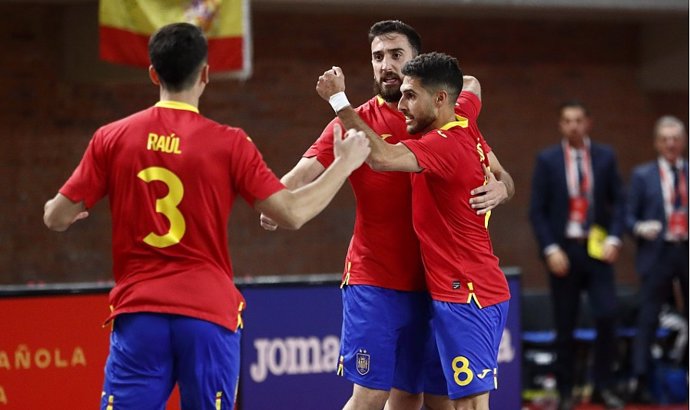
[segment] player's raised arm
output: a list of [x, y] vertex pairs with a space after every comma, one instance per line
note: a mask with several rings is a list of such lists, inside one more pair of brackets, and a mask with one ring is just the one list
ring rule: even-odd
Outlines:
[[396, 171], [417, 172], [421, 170], [414, 154], [403, 144], [388, 144], [364, 122], [350, 104], [345, 95], [345, 77], [340, 67], [333, 67], [318, 78], [316, 89], [321, 98], [329, 102], [345, 127], [352, 128], [363, 132], [369, 140], [371, 145], [371, 153], [366, 163], [375, 170], [390, 171]]
[[283, 189], [264, 200], [256, 202], [255, 208], [276, 222], [279, 226], [289, 229], [298, 229], [305, 223], [322, 211], [330, 202], [350, 174], [362, 164], [370, 152], [369, 143], [363, 132], [352, 130], [348, 131], [344, 140], [340, 126], [334, 127], [334, 150], [335, 160], [316, 180], [296, 190]]
[[[294, 190], [308, 184], [316, 179], [324, 172], [325, 168], [315, 157], [302, 157], [293, 168], [281, 178], [281, 182], [289, 189]], [[274, 231], [278, 228], [278, 224], [266, 215], [262, 213], [260, 217], [260, 224], [265, 230]]]
[[[491, 175], [487, 175], [487, 183], [472, 190], [471, 193], [474, 197], [470, 199], [470, 204], [477, 212], [477, 214], [484, 214], [501, 204], [510, 200], [513, 196], [515, 191], [513, 179], [509, 173], [504, 169], [493, 151], [488, 153]], [[464, 75], [462, 91], [473, 93], [481, 102], [482, 99], [480, 82], [476, 77], [469, 75]]]
[[481, 87], [479, 82], [477, 78], [473, 76], [467, 75], [463, 75], [463, 84], [462, 91], [466, 91], [476, 95], [479, 100], [481, 100]]

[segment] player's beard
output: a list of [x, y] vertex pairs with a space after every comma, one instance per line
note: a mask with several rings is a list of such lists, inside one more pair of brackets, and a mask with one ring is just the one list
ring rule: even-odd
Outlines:
[[378, 81], [375, 78], [374, 81], [373, 88], [375, 95], [380, 95], [386, 102], [391, 103], [398, 103], [402, 96], [399, 86], [393, 89], [391, 88], [384, 88], [380, 83], [384, 80]]
[[414, 123], [407, 126], [407, 132], [411, 135], [413, 135], [421, 133], [425, 133], [431, 130], [432, 126], [436, 119], [432, 114], [422, 113], [414, 117]]

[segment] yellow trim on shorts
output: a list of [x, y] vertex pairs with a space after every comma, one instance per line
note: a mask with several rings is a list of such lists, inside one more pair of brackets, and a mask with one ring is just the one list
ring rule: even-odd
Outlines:
[[336, 374], [338, 376], [343, 376], [344, 372], [344, 356], [341, 355], [339, 359], [339, 362]]
[[215, 409], [217, 410], [221, 410], [221, 403], [222, 395], [222, 391], [218, 391], [216, 394], [215, 399]]
[[474, 291], [473, 284], [472, 282], [468, 282], [467, 284], [469, 292], [470, 292], [468, 295], [467, 304], [470, 304], [473, 300], [477, 306], [481, 309], [482, 309], [482, 307]]
[[345, 277], [342, 281], [340, 287], [341, 289], [345, 286], [349, 285], [350, 275], [351, 266], [352, 264], [350, 260], [348, 260], [346, 264], [346, 273]]
[[244, 302], [240, 302], [238, 309], [237, 324], [236, 330], [238, 329], [242, 329], [244, 325], [242, 316], [242, 312], [244, 309]]

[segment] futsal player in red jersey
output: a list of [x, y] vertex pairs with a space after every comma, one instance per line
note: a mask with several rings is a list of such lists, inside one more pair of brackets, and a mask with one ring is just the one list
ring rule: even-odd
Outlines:
[[[420, 242], [428, 289], [433, 301], [432, 329], [438, 348], [448, 394], [456, 409], [488, 409], [490, 391], [497, 388], [497, 358], [501, 335], [505, 324], [510, 296], [506, 279], [493, 252], [487, 228], [488, 215], [478, 215], [469, 202], [471, 189], [491, 178], [490, 165], [479, 136], [470, 131], [468, 119], [455, 114], [455, 103], [463, 85], [463, 75], [455, 59], [443, 54], [431, 53], [418, 56], [405, 64], [401, 72], [405, 75], [401, 88], [400, 111], [405, 115], [408, 133], [422, 135], [420, 139], [407, 139], [395, 144], [387, 144], [371, 129], [365, 129], [372, 144], [372, 153], [366, 163], [376, 170], [412, 172], [412, 199], [413, 225]], [[358, 115], [349, 105], [338, 106], [330, 96], [344, 92], [344, 77], [338, 67], [320, 76], [318, 89], [321, 96], [329, 101], [345, 124], [352, 122]]]
[[162, 28], [150, 38], [150, 78], [160, 89], [160, 101], [154, 106], [102, 127], [96, 131], [79, 165], [55, 197], [45, 204], [44, 221], [50, 229], [61, 231], [88, 215], [88, 211], [101, 197], [109, 196], [113, 229], [113, 269], [115, 284], [109, 298], [112, 312], [107, 321], [114, 321], [101, 404], [101, 409], [163, 409], [176, 382], [180, 387], [182, 409], [233, 409], [239, 373], [240, 339], [244, 301], [233, 282], [233, 274], [228, 254], [227, 225], [232, 205], [238, 195], [284, 227], [296, 229], [320, 212], [330, 201], [350, 173], [361, 165], [369, 152], [369, 143], [362, 133], [351, 131], [343, 141], [339, 128], [335, 133], [335, 161], [317, 180], [296, 192], [289, 191], [269, 169], [251, 140], [243, 130], [214, 122], [198, 113], [199, 100], [208, 82], [207, 43], [200, 29], [190, 24], [176, 23]]
[[[423, 391], [427, 408], [440, 409], [447, 405], [445, 382], [439, 366], [425, 365], [430, 311], [418, 241], [412, 226], [411, 189], [408, 173], [380, 173], [364, 165], [349, 177], [356, 199], [356, 215], [354, 231], [347, 254], [343, 276], [343, 323], [341, 341], [341, 361], [337, 371], [354, 383], [353, 393], [345, 409], [380, 409], [386, 404], [392, 409], [420, 409]], [[375, 23], [369, 31], [376, 96], [356, 109], [363, 120], [389, 143], [394, 144], [413, 137], [406, 131], [405, 118], [397, 108], [402, 80], [401, 67], [421, 51], [421, 39], [415, 30], [404, 22], [389, 20]], [[299, 187], [319, 175], [333, 161], [332, 138], [333, 126], [341, 122], [336, 118], [328, 124], [319, 138], [307, 151], [298, 163], [282, 180], [288, 187]], [[512, 181], [481, 137], [485, 150], [502, 182], [493, 178], [491, 183], [475, 190], [472, 201], [477, 211], [483, 214], [514, 194]], [[471, 77], [467, 88], [458, 99], [457, 111], [469, 118], [474, 131], [481, 136], [475, 122], [481, 107], [479, 83]], [[275, 229], [270, 220], [262, 217], [262, 225], [267, 229]], [[440, 379], [443, 385], [433, 389], [439, 383], [430, 383], [429, 379]]]

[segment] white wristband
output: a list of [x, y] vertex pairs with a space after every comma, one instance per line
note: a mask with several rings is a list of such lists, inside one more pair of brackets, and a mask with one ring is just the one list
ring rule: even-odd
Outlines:
[[329, 102], [336, 114], [341, 110], [351, 105], [348, 100], [344, 92], [341, 91], [329, 97]]

